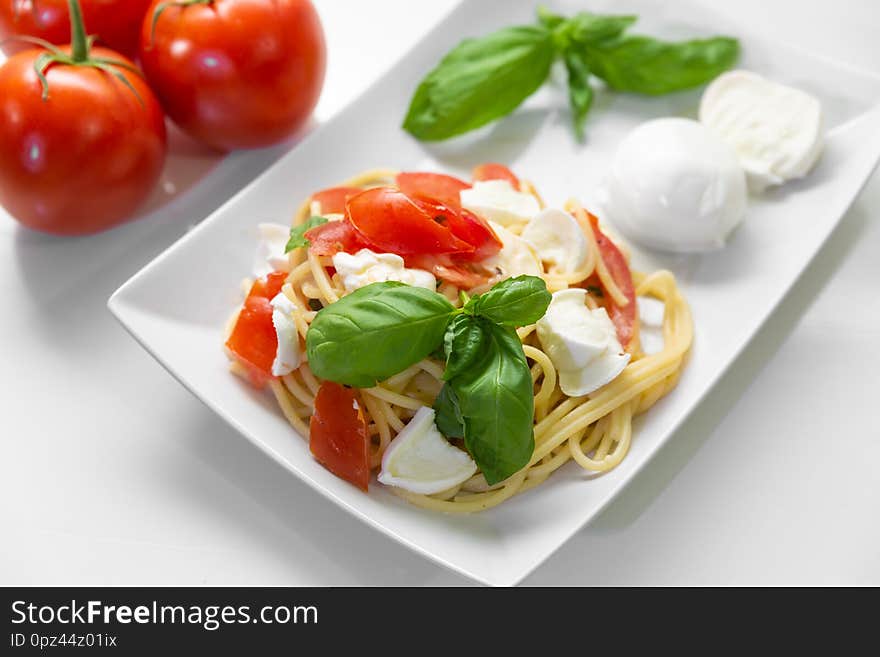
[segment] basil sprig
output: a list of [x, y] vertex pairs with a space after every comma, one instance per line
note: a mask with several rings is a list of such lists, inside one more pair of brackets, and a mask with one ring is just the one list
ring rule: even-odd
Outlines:
[[734, 64], [740, 52], [737, 39], [721, 37], [669, 43], [649, 36], [625, 34], [638, 18], [631, 15], [604, 15], [582, 12], [567, 18], [539, 8], [537, 25], [509, 27], [480, 38], [466, 39], [450, 51], [420, 83], [410, 103], [403, 127], [418, 139], [426, 141], [442, 140], [476, 129], [510, 113], [545, 82], [555, 59], [563, 60], [568, 75], [569, 99], [575, 132], [579, 139], [583, 138], [585, 120], [593, 100], [590, 76], [601, 78], [612, 89], [651, 95], [663, 94], [690, 88], [706, 83]]
[[462, 308], [455, 308], [445, 297], [433, 291], [396, 282], [368, 284], [318, 312], [308, 330], [305, 344], [310, 368], [317, 377], [356, 387], [371, 387], [440, 350], [446, 358], [445, 384], [435, 403], [437, 428], [449, 438], [461, 438], [490, 484], [504, 480], [526, 465], [534, 449], [533, 424], [534, 404], [531, 374], [515, 327], [534, 323], [544, 315], [551, 297], [542, 278], [521, 276], [502, 281], [485, 293], [468, 299]]
[[294, 226], [290, 229], [290, 236], [285, 248], [285, 254], [293, 250], [299, 248], [304, 248], [310, 246], [309, 240], [305, 237], [305, 233], [317, 226], [327, 223], [328, 219], [321, 216], [312, 216], [301, 224]]

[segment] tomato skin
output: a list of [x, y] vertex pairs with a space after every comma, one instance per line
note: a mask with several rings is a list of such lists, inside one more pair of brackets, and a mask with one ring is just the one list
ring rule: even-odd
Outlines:
[[460, 208], [460, 190], [471, 188], [471, 185], [452, 176], [443, 174], [424, 172], [402, 172], [396, 176], [395, 183], [404, 194], [411, 197], [432, 199], [442, 204], [454, 209]]
[[[79, 0], [87, 32], [98, 37], [98, 43], [132, 58], [137, 57], [142, 21], [151, 0]], [[66, 44], [70, 42], [71, 32], [67, 0], [1, 0], [0, 5], [0, 40], [16, 35], [27, 35], [41, 38], [55, 44]], [[13, 40], [3, 45], [2, 50], [9, 55], [26, 48]]]
[[486, 221], [477, 215], [461, 207], [450, 207], [422, 197], [414, 201], [433, 217], [443, 217], [443, 225], [455, 236], [473, 247], [473, 251], [468, 253], [460, 253], [459, 258], [464, 261], [478, 262], [499, 252], [504, 245]]
[[322, 214], [341, 214], [345, 212], [345, 205], [348, 199], [357, 194], [363, 191], [363, 188], [355, 187], [342, 186], [325, 189], [315, 193], [310, 197], [310, 201], [317, 202], [321, 205], [321, 210]]
[[473, 253], [474, 247], [456, 236], [444, 225], [448, 218], [447, 214], [431, 214], [437, 206], [410, 198], [398, 189], [379, 187], [366, 190], [348, 200], [346, 208], [346, 214], [352, 225], [371, 243], [383, 251], [400, 255], [450, 253]]
[[303, 127], [318, 101], [324, 78], [326, 58], [324, 36], [318, 15], [309, 0], [215, 0], [208, 4], [197, 4], [184, 7], [167, 5], [152, 28], [154, 12], [166, 0], [154, 0], [145, 17], [141, 33], [140, 57], [143, 70], [171, 119], [193, 137], [220, 150], [261, 147], [281, 141]]
[[280, 291], [287, 277], [286, 272], [274, 272], [265, 277], [254, 282], [240, 312], [226, 345], [248, 372], [249, 381], [257, 388], [261, 388], [273, 378], [272, 368], [278, 345], [277, 336], [272, 320], [273, 309], [270, 302]]
[[[114, 76], [94, 68], [52, 64], [47, 71], [49, 98], [42, 100], [42, 88], [34, 70], [34, 63], [45, 51], [41, 49], [30, 49], [12, 56], [0, 69], [0, 204], [25, 225], [36, 230], [62, 235], [81, 235], [106, 229], [128, 219], [149, 195], [161, 175], [166, 152], [166, 134], [163, 113], [157, 100], [141, 76], [119, 67], [115, 67], [135, 88], [137, 96]], [[94, 47], [92, 56], [119, 59], [119, 53]]]
[[339, 252], [354, 253], [365, 248], [371, 249], [375, 248], [355, 229], [347, 219], [336, 221], [331, 221], [311, 229], [303, 235], [310, 242], [309, 251], [317, 256], [332, 256]]
[[520, 180], [509, 168], [504, 165], [496, 163], [485, 163], [474, 168], [472, 172], [472, 177], [474, 181], [502, 180], [507, 180], [516, 189], [520, 189]]
[[[631, 272], [625, 257], [613, 242], [600, 231], [597, 217], [588, 213], [601, 257], [609, 273], [629, 302], [626, 306], [620, 307], [606, 294], [606, 306], [609, 316], [616, 328], [618, 339], [625, 349], [629, 348], [636, 334], [637, 316], [637, 301]], [[592, 278], [592, 283], [601, 286], [598, 277]]]
[[353, 484], [364, 491], [368, 491], [370, 475], [369, 460], [369, 442], [365, 418], [357, 398], [357, 390], [329, 381], [323, 381], [315, 398], [315, 411], [310, 420], [310, 450], [317, 460], [335, 475]]

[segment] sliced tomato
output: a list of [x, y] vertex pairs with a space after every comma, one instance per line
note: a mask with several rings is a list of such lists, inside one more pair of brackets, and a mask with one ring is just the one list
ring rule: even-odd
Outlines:
[[451, 207], [429, 199], [419, 198], [416, 203], [425, 208], [434, 219], [449, 229], [452, 234], [471, 245], [474, 249], [472, 253], [463, 253], [459, 256], [461, 260], [478, 262], [500, 251], [504, 245], [486, 221], [477, 215], [461, 207]]
[[462, 260], [460, 255], [442, 255], [424, 255], [406, 256], [405, 261], [406, 267], [422, 269], [429, 271], [437, 278], [464, 290], [470, 289], [486, 284], [495, 274], [477, 263]]
[[315, 227], [306, 232], [303, 236], [310, 241], [309, 251], [320, 256], [332, 256], [339, 252], [354, 253], [364, 248], [371, 248], [371, 244], [357, 231], [347, 219], [335, 221], [330, 221]]
[[397, 189], [385, 187], [379, 187], [366, 190], [348, 200], [345, 214], [355, 229], [380, 250], [400, 255], [452, 253], [473, 253], [475, 249], [472, 245], [454, 235], [445, 224], [449, 217], [446, 213], [431, 215], [432, 205], [426, 202], [418, 202]]
[[472, 177], [474, 181], [502, 180], [508, 180], [515, 189], [520, 189], [520, 182], [518, 178], [509, 168], [504, 165], [496, 163], [485, 163], [474, 168], [472, 172]]
[[460, 208], [460, 194], [461, 190], [470, 188], [471, 185], [455, 177], [443, 174], [422, 172], [404, 172], [397, 175], [395, 181], [398, 188], [405, 194], [411, 197], [432, 199], [451, 208]]
[[[600, 231], [597, 217], [592, 214], [588, 214], [602, 259], [609, 273], [618, 287], [628, 300], [628, 305], [619, 307], [609, 295], [605, 294], [605, 298], [608, 314], [615, 326], [620, 343], [624, 348], [628, 348], [636, 333], [637, 309], [636, 294], [631, 272], [625, 257], [613, 242]], [[601, 285], [597, 276], [593, 283]]]
[[254, 282], [240, 312], [233, 330], [225, 344], [247, 371], [249, 380], [255, 387], [262, 388], [273, 376], [271, 372], [278, 345], [276, 332], [272, 320], [272, 307], [270, 302], [280, 291], [287, 276], [286, 272], [274, 272], [265, 277]]
[[345, 204], [348, 199], [362, 191], [360, 187], [343, 186], [325, 189], [315, 193], [310, 198], [311, 202], [319, 202], [322, 214], [342, 214], [345, 210]]
[[325, 380], [320, 386], [315, 399], [315, 411], [310, 420], [310, 450], [317, 460], [335, 475], [367, 491], [370, 477], [369, 458], [369, 444], [366, 421], [357, 398], [356, 390]]

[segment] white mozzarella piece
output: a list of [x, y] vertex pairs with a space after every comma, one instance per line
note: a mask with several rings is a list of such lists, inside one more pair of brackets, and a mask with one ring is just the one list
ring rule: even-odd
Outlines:
[[770, 81], [752, 72], [739, 70], [722, 74], [708, 86], [702, 97], [699, 112], [700, 121], [716, 133], [733, 148], [748, 177], [749, 187], [754, 191], [761, 191], [767, 187], [805, 176], [820, 157], [824, 136], [822, 108], [817, 98], [801, 90]]
[[476, 181], [471, 188], [460, 191], [460, 200], [463, 207], [499, 224], [506, 225], [528, 221], [541, 210], [537, 200], [533, 195], [517, 191], [508, 180]]
[[378, 479], [382, 484], [398, 487], [418, 494], [432, 494], [441, 492], [464, 482], [476, 473], [478, 467], [468, 454], [449, 443], [436, 427], [434, 420], [435, 414], [433, 409], [423, 406], [388, 446], [384, 454]]
[[622, 141], [614, 157], [604, 192], [604, 214], [625, 236], [650, 248], [676, 252], [699, 252], [722, 248], [728, 236], [745, 217], [747, 205], [747, 191], [745, 174], [732, 148], [707, 127], [696, 121], [680, 118], [661, 118], [642, 123]]
[[588, 394], [613, 380], [624, 370], [630, 359], [630, 354], [625, 352], [618, 341], [615, 328], [604, 308], [592, 310], [585, 305], [586, 290], [578, 288], [555, 291], [545, 316], [537, 322], [537, 334], [542, 347], [558, 370], [560, 387], [565, 394], [571, 396], [580, 396]]
[[335, 254], [332, 259], [333, 264], [341, 278], [347, 292], [351, 292], [359, 288], [372, 283], [390, 281], [398, 281], [413, 286], [436, 290], [436, 279], [431, 273], [423, 270], [405, 268], [403, 258], [399, 255], [388, 253], [376, 253], [368, 249], [362, 249], [354, 255], [342, 252]]
[[483, 266], [496, 274], [499, 279], [504, 279], [520, 275], [527, 275], [540, 276], [544, 273], [541, 262], [532, 245], [521, 237], [493, 221], [489, 221], [489, 225], [502, 243], [502, 247], [499, 252], [482, 261]]
[[550, 266], [550, 270], [559, 273], [568, 273], [580, 270], [584, 265], [588, 256], [588, 246], [586, 238], [577, 221], [571, 214], [558, 209], [549, 208], [538, 213], [524, 228], [521, 237], [532, 246], [542, 261]]
[[253, 267], [253, 274], [255, 278], [261, 278], [275, 271], [289, 271], [289, 261], [285, 249], [290, 236], [290, 227], [273, 223], [262, 223], [257, 226], [259, 237]]
[[275, 358], [272, 365], [272, 375], [277, 376], [283, 376], [298, 368], [302, 360], [302, 352], [297, 328], [291, 316], [295, 309], [294, 305], [282, 291], [270, 301], [273, 308], [272, 321], [276, 332], [278, 345]]

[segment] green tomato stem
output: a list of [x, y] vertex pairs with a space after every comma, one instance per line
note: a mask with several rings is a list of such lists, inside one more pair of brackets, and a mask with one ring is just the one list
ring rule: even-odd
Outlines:
[[78, 63], [86, 61], [89, 56], [90, 45], [86, 34], [79, 0], [68, 0], [71, 28], [71, 57], [74, 63]]

